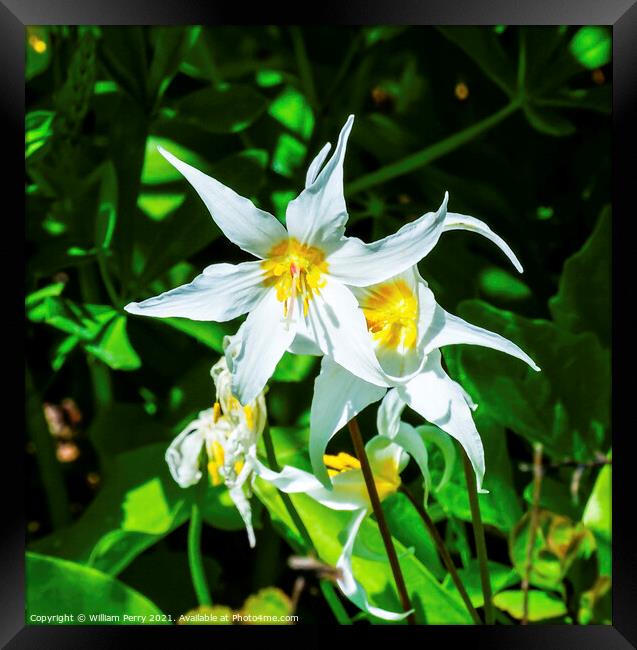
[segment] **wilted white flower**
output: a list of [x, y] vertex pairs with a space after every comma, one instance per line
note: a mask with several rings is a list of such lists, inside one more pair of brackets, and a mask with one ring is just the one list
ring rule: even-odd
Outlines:
[[232, 393], [232, 376], [224, 356], [210, 370], [215, 384], [217, 399], [213, 407], [205, 410], [178, 435], [166, 451], [166, 460], [173, 478], [184, 489], [200, 481], [203, 475], [201, 457], [203, 450], [207, 459], [206, 467], [210, 482], [214, 487], [224, 483], [245, 524], [251, 548], [255, 546], [255, 538], [252, 524], [250, 500], [254, 478], [257, 442], [265, 426], [267, 414], [263, 391], [249, 404], [242, 406]]

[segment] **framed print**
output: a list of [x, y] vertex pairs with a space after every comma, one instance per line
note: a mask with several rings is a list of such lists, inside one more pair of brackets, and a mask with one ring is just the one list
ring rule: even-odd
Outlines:
[[198, 635], [206, 641], [319, 638], [321, 634], [357, 635], [388, 627], [427, 643], [451, 639], [497, 647], [635, 648], [635, 563], [630, 534], [632, 437], [623, 421], [629, 383], [620, 380], [624, 294], [630, 296], [621, 245], [630, 245], [628, 191], [633, 161], [637, 9], [633, 2], [467, 2], [323, 3], [308, 24], [299, 14], [202, 3], [2, 2], [3, 94], [8, 168], [21, 170], [5, 190], [16, 201], [7, 223], [24, 214], [24, 288], [15, 292], [24, 316], [24, 425], [7, 438], [5, 570], [2, 591], [2, 641], [8, 648], [112, 646], [122, 637]]

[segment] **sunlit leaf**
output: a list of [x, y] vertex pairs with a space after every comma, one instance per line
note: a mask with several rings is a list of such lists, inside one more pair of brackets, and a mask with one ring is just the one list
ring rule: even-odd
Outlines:
[[607, 64], [611, 60], [612, 52], [612, 41], [609, 29], [603, 26], [589, 25], [579, 29], [572, 39], [569, 47], [572, 54], [580, 64], [589, 69], [595, 69]]
[[[532, 622], [555, 618], [565, 615], [568, 612], [566, 606], [562, 600], [546, 592], [535, 590], [529, 590], [529, 599], [528, 620]], [[515, 618], [519, 620], [523, 618], [523, 603], [524, 595], [521, 590], [510, 590], [501, 592], [495, 595], [493, 601], [496, 607], [505, 611]]]

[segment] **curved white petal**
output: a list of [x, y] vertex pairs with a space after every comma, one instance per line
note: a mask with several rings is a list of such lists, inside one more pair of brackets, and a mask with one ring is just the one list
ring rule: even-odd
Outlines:
[[356, 510], [366, 506], [368, 502], [364, 481], [360, 472], [343, 472], [344, 477], [348, 474], [356, 474], [360, 476], [354, 481], [341, 481], [331, 489], [327, 489], [313, 474], [290, 466], [284, 466], [280, 472], [275, 472], [264, 466], [261, 462], [257, 461], [255, 470], [256, 474], [282, 491], [288, 493], [303, 493], [330, 509], [339, 510]]
[[242, 405], [248, 404], [256, 398], [272, 375], [277, 364], [295, 336], [295, 322], [288, 323], [284, 320], [282, 303], [276, 299], [276, 290], [270, 289], [264, 293], [259, 303], [250, 313], [225, 351], [226, 360], [233, 375], [232, 392], [239, 400]]
[[393, 439], [395, 443], [404, 449], [414, 460], [417, 464], [422, 474], [424, 486], [424, 501], [427, 502], [429, 493], [431, 488], [431, 477], [428, 465], [428, 453], [423, 439], [415, 428], [404, 422], [400, 422], [398, 431]]
[[307, 188], [314, 183], [323, 164], [331, 148], [331, 145], [328, 141], [313, 160], [307, 170], [305, 187]]
[[541, 370], [530, 357], [514, 343], [496, 333], [471, 324], [458, 317], [447, 312], [436, 303], [434, 315], [429, 331], [425, 333], [425, 354], [446, 345], [461, 344], [470, 344], [483, 346], [509, 354], [525, 362], [536, 371]]
[[452, 439], [437, 427], [433, 425], [421, 425], [415, 429], [425, 442], [429, 442], [435, 444], [440, 450], [443, 455], [444, 463], [444, 471], [439, 483], [435, 488], [436, 492], [440, 490], [448, 483], [452, 476], [457, 454], [457, 451]]
[[387, 393], [382, 401], [377, 414], [377, 429], [379, 434], [393, 439], [398, 432], [400, 425], [400, 418], [405, 407], [405, 403], [401, 398], [397, 390], [391, 388]]
[[518, 272], [523, 273], [523, 267], [516, 256], [508, 245], [503, 239], [490, 229], [487, 224], [473, 217], [456, 213], [450, 213], [448, 212], [444, 222], [443, 229], [444, 232], [455, 230], [465, 230], [477, 233], [489, 239], [501, 249], [512, 263]]
[[215, 222], [228, 239], [246, 251], [260, 258], [265, 258], [273, 246], [288, 236], [283, 225], [271, 214], [256, 207], [249, 199], [242, 197], [228, 187], [179, 159], [161, 147], [157, 147], [160, 152], [190, 183], [204, 202]]
[[298, 332], [315, 343], [328, 356], [355, 375], [364, 380], [379, 386], [387, 386], [387, 379], [376, 358], [368, 332], [364, 315], [351, 291], [335, 279], [327, 277], [325, 284], [310, 302], [307, 318], [299, 318]]
[[397, 621], [406, 618], [413, 610], [403, 613], [396, 613], [381, 609], [370, 604], [365, 591], [361, 584], [354, 578], [352, 567], [352, 557], [355, 541], [360, 527], [367, 514], [367, 510], [363, 509], [355, 513], [345, 529], [346, 538], [341, 555], [338, 560], [336, 566], [340, 573], [337, 583], [343, 594], [360, 609], [372, 615], [385, 620]]
[[333, 436], [355, 416], [370, 404], [379, 400], [386, 389], [366, 382], [353, 375], [328, 357], [323, 357], [320, 372], [315, 381], [310, 420], [309, 454], [315, 476], [326, 486], [330, 488], [331, 484], [323, 459], [327, 445]]
[[322, 170], [318, 172], [320, 165], [327, 154], [328, 149], [324, 148], [313, 162], [308, 171], [306, 182], [314, 175], [312, 182], [300, 193], [298, 197], [289, 203], [286, 212], [286, 223], [289, 234], [303, 243], [323, 247], [330, 242], [337, 241], [343, 236], [348, 217], [343, 190], [343, 164], [347, 142], [355, 118], [351, 114], [341, 131], [335, 151]]
[[475, 471], [478, 490], [482, 491], [481, 486], [485, 470], [484, 453], [482, 442], [472, 418], [471, 412], [459, 385], [446, 375], [440, 363], [440, 352], [434, 351], [430, 356], [421, 373], [406, 384], [396, 387], [403, 400], [414, 410], [427, 420], [437, 426], [460, 442], [467, 454]]
[[250, 547], [254, 548], [256, 544], [256, 540], [252, 522], [252, 514], [250, 502], [241, 485], [238, 485], [229, 489], [230, 496], [236, 507], [245, 525]]
[[355, 286], [365, 286], [381, 282], [404, 271], [414, 265], [428, 254], [436, 244], [443, 231], [443, 226], [447, 211], [448, 193], [446, 193], [438, 212], [429, 212], [418, 219], [401, 227], [396, 233], [376, 242], [367, 244], [356, 238], [345, 238], [341, 247], [328, 255], [330, 273], [345, 284]]
[[259, 262], [246, 262], [238, 265], [220, 264], [209, 266], [191, 282], [141, 302], [131, 302], [124, 309], [131, 314], [158, 317], [184, 317], [192, 320], [221, 322], [231, 320], [251, 310], [266, 290], [262, 284], [262, 270]]
[[316, 343], [298, 330], [297, 333], [293, 341], [289, 347], [288, 352], [298, 355], [303, 355], [322, 356], [323, 354], [322, 350], [318, 347]]
[[205, 440], [203, 429], [199, 428], [200, 422], [196, 420], [191, 423], [175, 438], [166, 451], [165, 456], [172, 477], [182, 488], [186, 488], [199, 482], [202, 476], [199, 459]]
[[367, 442], [365, 446], [365, 450], [368, 457], [371, 470], [376, 482], [381, 479], [393, 484], [398, 488], [400, 484], [399, 474], [408, 462], [409, 457], [401, 446], [387, 437], [380, 435], [376, 435]]

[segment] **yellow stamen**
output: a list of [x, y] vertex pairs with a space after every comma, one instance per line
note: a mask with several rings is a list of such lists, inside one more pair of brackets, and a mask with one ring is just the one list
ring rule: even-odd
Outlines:
[[337, 473], [354, 469], [360, 469], [361, 467], [360, 461], [356, 458], [344, 452], [341, 452], [337, 455], [324, 454], [323, 458], [325, 465], [329, 468], [328, 471], [332, 470]]
[[241, 460], [237, 461], [236, 461], [234, 465], [234, 469], [236, 474], [239, 475], [241, 471], [244, 466], [244, 462]]
[[217, 423], [220, 418], [222, 413], [220, 403], [216, 401], [213, 406], [213, 423]]
[[223, 481], [220, 476], [218, 466], [216, 462], [213, 460], [208, 463], [208, 470], [211, 482], [214, 487], [221, 485]]
[[416, 346], [418, 331], [418, 302], [414, 293], [405, 280], [401, 278], [383, 283], [371, 288], [369, 294], [363, 301], [361, 305], [367, 322], [368, 329], [373, 339], [381, 346], [391, 348], [403, 352]]
[[247, 405], [243, 407], [246, 419], [246, 423], [249, 429], [254, 429], [254, 410], [251, 405]]
[[325, 284], [325, 279], [323, 275], [329, 270], [323, 251], [316, 247], [303, 244], [294, 238], [289, 238], [276, 245], [271, 249], [267, 259], [261, 263], [264, 273], [263, 281], [265, 285], [275, 287], [277, 299], [283, 303], [283, 309], [284, 317], [290, 321], [293, 316], [294, 304], [298, 296], [302, 300], [304, 316], [306, 316], [309, 308], [309, 303]]

